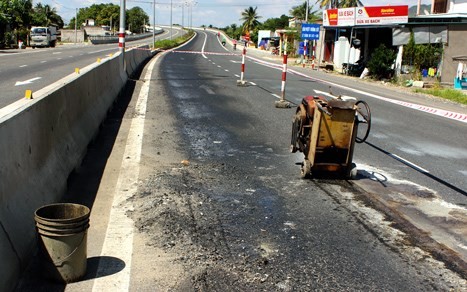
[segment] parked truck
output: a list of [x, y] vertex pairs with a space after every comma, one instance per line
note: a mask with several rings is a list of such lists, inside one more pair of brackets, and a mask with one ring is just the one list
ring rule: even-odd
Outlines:
[[57, 32], [56, 27], [50, 26], [48, 27], [33, 27], [31, 28], [30, 37], [30, 45], [32, 48], [41, 47], [55, 47], [57, 40]]

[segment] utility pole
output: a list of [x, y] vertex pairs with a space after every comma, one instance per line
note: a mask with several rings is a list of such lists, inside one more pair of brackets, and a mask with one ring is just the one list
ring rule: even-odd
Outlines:
[[126, 70], [125, 65], [125, 37], [125, 4], [126, 4], [125, 0], [120, 0], [120, 14], [119, 35], [119, 47], [121, 62], [121, 66], [122, 64], [121, 70], [125, 71]]
[[156, 5], [156, 1], [154, 0], [153, 3], [153, 22], [152, 26], [154, 27], [152, 27], [153, 33], [153, 48], [155, 48], [155, 21]]
[[172, 21], [173, 23], [172, 18], [172, 0], [171, 0], [170, 5], [170, 40], [172, 40], [172, 32], [173, 34], [172, 29]]
[[[305, 23], [308, 23], [309, 6], [309, 0], [307, 0], [306, 4], [305, 19]], [[306, 51], [308, 47], [308, 40], [306, 40], [308, 39], [304, 40], [304, 55], [307, 56], [308, 54], [307, 55]], [[306, 62], [306, 60], [303, 61]], [[304, 64], [306, 64], [305, 62]]]
[[192, 13], [193, 5], [194, 5], [192, 1], [190, 4], [190, 8], [189, 6], [190, 10], [190, 29], [192, 29]]
[[78, 8], [76, 8], [75, 15], [75, 46], [77, 43], [77, 20]]

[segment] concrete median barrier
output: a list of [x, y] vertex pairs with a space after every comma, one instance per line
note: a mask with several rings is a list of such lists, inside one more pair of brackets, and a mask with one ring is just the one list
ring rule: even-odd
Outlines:
[[132, 66], [127, 66], [127, 75], [121, 68], [120, 54], [81, 69], [79, 74], [74, 73], [45, 88], [33, 93], [33, 99], [23, 99], [0, 110], [0, 257], [2, 261], [0, 268], [0, 291], [12, 291], [21, 273], [26, 267], [36, 247], [36, 234], [34, 224], [34, 211], [43, 205], [58, 202], [66, 189], [66, 185], [69, 174], [80, 164], [86, 152], [88, 145], [96, 134], [108, 111], [128, 80], [127, 76], [132, 75], [139, 65], [152, 55], [150, 50], [133, 49], [125, 52], [126, 63], [134, 62]]

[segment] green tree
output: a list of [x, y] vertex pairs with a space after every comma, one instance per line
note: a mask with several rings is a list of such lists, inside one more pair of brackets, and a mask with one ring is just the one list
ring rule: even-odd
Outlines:
[[111, 3], [102, 7], [97, 16], [98, 20], [101, 25], [106, 25], [111, 26], [111, 30], [114, 31], [118, 31], [119, 24], [120, 8], [118, 5], [112, 4]]
[[242, 28], [237, 26], [237, 24], [231, 24], [231, 25], [226, 27], [223, 29], [230, 38], [235, 39], [239, 39], [242, 34]]
[[[77, 16], [77, 20], [78, 18], [77, 25], [79, 29], [85, 23], [87, 19], [93, 19], [96, 26], [106, 25], [110, 25], [110, 15], [117, 17], [115, 20], [112, 16], [113, 26], [119, 26], [119, 14], [120, 9], [118, 5], [112, 4], [94, 4], [89, 7], [79, 9]], [[74, 29], [75, 21], [75, 17], [70, 20], [69, 27]]]
[[289, 23], [289, 16], [283, 14], [280, 18], [270, 18], [265, 21], [264, 22], [260, 27], [261, 29], [265, 30], [269, 30], [274, 31], [277, 29], [279, 29], [287, 27]]
[[413, 65], [414, 64], [415, 54], [415, 48], [416, 46], [413, 31], [410, 32], [410, 37], [408, 42], [404, 47], [402, 61], [405, 64], [409, 65]]
[[337, 0], [317, 0], [316, 3], [317, 4], [319, 4], [321, 8], [326, 7], [333, 8], [337, 8], [338, 6]]
[[359, 0], [340, 0], [342, 1], [336, 0], [317, 0], [316, 3], [316, 4], [320, 4], [321, 9], [322, 8], [324, 7], [335, 8], [344, 8], [351, 7], [364, 6], [362, 2]]
[[415, 41], [413, 32], [411, 31], [409, 42], [404, 46], [402, 62], [404, 64], [413, 66], [413, 70], [412, 74], [414, 79], [419, 79], [419, 74], [421, 71], [421, 69], [426, 69], [432, 67], [437, 67], [441, 59], [443, 50], [442, 44], [437, 43], [435, 44], [416, 44]]
[[309, 22], [313, 22], [321, 18], [321, 16], [319, 15], [317, 10], [313, 11], [312, 12], [313, 6], [314, 5], [309, 5], [308, 10], [308, 18], [306, 18], [306, 10], [307, 4], [306, 0], [303, 4], [296, 6], [292, 7], [292, 9], [288, 12], [292, 15], [291, 16], [299, 20], [303, 20], [308, 19]]
[[364, 6], [362, 2], [359, 0], [341, 0], [343, 1], [339, 1], [339, 8], [357, 7]]
[[252, 31], [260, 25], [260, 22], [257, 20], [262, 17], [258, 15], [256, 9], [257, 11], [257, 7], [254, 8], [250, 6], [249, 8], [244, 10], [241, 14], [242, 16], [240, 20], [243, 21], [242, 26], [243, 29], [243, 33], [246, 33]]
[[380, 44], [380, 45], [372, 54], [370, 59], [367, 64], [368, 70], [369, 68], [370, 75], [378, 79], [387, 78], [392, 77], [393, 70], [391, 67], [394, 63], [397, 54], [394, 50], [387, 48], [384, 44]]
[[[117, 29], [120, 25], [120, 6], [110, 3], [108, 4], [94, 4], [89, 7], [79, 9], [77, 16], [77, 25], [80, 29], [87, 19], [93, 19], [96, 26], [107, 25]], [[149, 24], [149, 16], [139, 7], [134, 7], [129, 10], [126, 10], [126, 28], [130, 28], [132, 32], [141, 32], [142, 26], [145, 24]], [[75, 18], [72, 18], [69, 24], [69, 28], [74, 28], [75, 22]]]
[[35, 7], [33, 8], [31, 16], [32, 20], [31, 21], [31, 25], [36, 26], [46, 26], [53, 25], [58, 27], [61, 28], [63, 27], [64, 23], [61, 17], [57, 13], [56, 8], [53, 8], [49, 5], [42, 5], [41, 3], [37, 3]]
[[0, 46], [10, 45], [12, 43], [16, 43], [18, 39], [23, 39], [27, 35], [28, 27], [30, 27], [31, 20], [32, 2], [31, 0], [0, 0]]
[[149, 16], [145, 13], [143, 9], [139, 7], [134, 7], [132, 8], [126, 12], [126, 21], [128, 29], [135, 33], [139, 33], [141, 32], [144, 25], [149, 23]]

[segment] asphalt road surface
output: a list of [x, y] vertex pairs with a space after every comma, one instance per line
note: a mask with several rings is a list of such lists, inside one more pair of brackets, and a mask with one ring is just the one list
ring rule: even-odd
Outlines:
[[[274, 107], [281, 84], [281, 71], [274, 66], [248, 61], [246, 75], [250, 86], [238, 87], [241, 52], [224, 49], [213, 32], [199, 30], [197, 37], [177, 51], [159, 55], [148, 63], [138, 80], [132, 82], [127, 96], [121, 99], [103, 126], [100, 137], [93, 143], [83, 164], [70, 179], [69, 189], [64, 200], [85, 204], [92, 208], [88, 242], [88, 271], [83, 281], [64, 286], [41, 277], [37, 262], [33, 263], [18, 287], [18, 291], [89, 291], [405, 291], [467, 290], [466, 279], [430, 253], [414, 245], [416, 234], [404, 233], [384, 214], [374, 209], [362, 192], [362, 187], [378, 190], [383, 194], [407, 194], [406, 204], [435, 197], [454, 206], [465, 206], [465, 137], [467, 130], [466, 124], [399, 106], [335, 85], [332, 90], [367, 100], [371, 107], [373, 124], [367, 144], [358, 145], [354, 157], [358, 167], [358, 179], [352, 182], [328, 177], [300, 180], [298, 164], [304, 159], [302, 154], [289, 152], [291, 122], [295, 109], [279, 109]], [[324, 74], [312, 79], [288, 74], [287, 99], [298, 104], [303, 96], [328, 91], [334, 77]], [[387, 154], [395, 153], [418, 164], [439, 180], [434, 179]], [[454, 110], [457, 106], [413, 96], [413, 101]], [[386, 90], [391, 99], [403, 94]], [[357, 84], [358, 90], [366, 90], [364, 84]], [[385, 95], [385, 89], [372, 94]], [[339, 83], [356, 84], [351, 80]]]
[[[71, 44], [59, 45], [54, 48], [29, 48], [21, 50], [0, 50], [0, 90], [3, 94], [0, 98], [0, 107], [3, 107], [25, 96], [25, 90], [31, 90], [34, 92], [55, 82], [66, 76], [75, 72], [75, 68], [83, 68], [91, 64], [96, 62], [98, 58], [103, 59], [112, 54], [119, 53], [118, 43], [97, 45], [79, 44]], [[147, 45], [152, 43], [152, 37], [144, 39], [125, 43], [127, 49], [139, 45]], [[156, 40], [170, 38], [170, 29], [166, 29], [163, 33], [156, 36]], [[185, 32], [180, 29], [173, 29], [172, 37], [177, 37]]]

